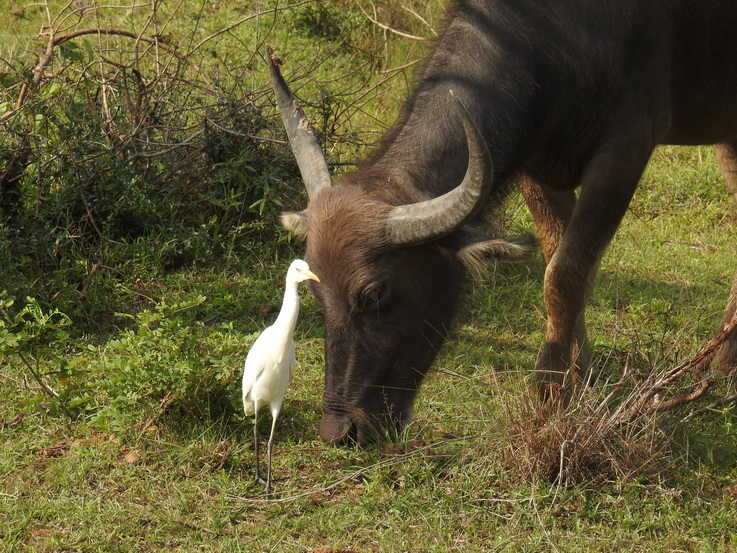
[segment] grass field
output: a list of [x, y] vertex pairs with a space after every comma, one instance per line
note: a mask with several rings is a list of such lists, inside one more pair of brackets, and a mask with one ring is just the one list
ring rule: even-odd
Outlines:
[[[527, 399], [526, 385], [543, 337], [542, 260], [496, 266], [468, 287], [466, 302], [451, 337], [419, 394], [412, 426], [389, 443], [366, 448], [328, 446], [317, 440], [323, 378], [322, 319], [315, 299], [305, 292], [297, 335], [299, 365], [278, 424], [274, 460], [276, 494], [267, 498], [253, 482], [252, 423], [239, 412], [240, 371], [250, 342], [276, 316], [288, 262], [304, 250], [275, 227], [244, 245], [196, 250], [194, 261], [170, 266], [161, 252], [172, 244], [193, 244], [206, 233], [200, 227], [185, 238], [147, 235], [106, 241], [99, 272], [90, 250], [72, 249], [61, 270], [32, 272], [8, 259], [2, 283], [21, 281], [36, 303], [9, 289], [0, 301], [8, 313], [27, 305], [22, 348], [11, 344], [10, 325], [0, 328], [0, 552], [302, 552], [322, 546], [362, 552], [725, 552], [737, 550], [737, 432], [731, 405], [679, 425], [687, 410], [667, 413], [629, 429], [618, 466], [564, 485], [530, 468], [534, 447], [546, 447]], [[592, 345], [603, 371], [596, 388], [588, 392], [597, 406], [626, 371], [634, 382], [690, 358], [717, 329], [737, 262], [735, 212], [710, 148], [662, 147], [656, 152], [628, 213], [603, 262], [587, 314]], [[349, 159], [389, 123], [410, 82], [412, 70], [382, 72], [410, 64], [425, 47], [372, 24], [352, 1], [308, 3], [248, 20], [271, 4], [187, 0], [163, 3], [153, 18], [150, 5], [99, 8], [80, 19], [67, 17], [65, 33], [82, 28], [149, 29], [183, 50], [206, 39], [197, 59], [199, 74], [227, 89], [227, 79], [262, 86], [267, 74], [255, 48], [271, 41], [303, 80], [299, 95], [310, 99], [332, 94], [339, 113], [324, 119], [337, 127], [328, 151], [333, 161]], [[46, 43], [35, 35], [47, 19], [44, 5], [19, 3], [22, 13], [0, 6], [5, 111], [17, 98], [18, 88], [8, 83], [22, 66], [30, 73]], [[368, 1], [363, 10], [388, 26], [430, 38], [439, 25], [440, 4], [414, 2], [414, 14], [388, 3], [374, 16]], [[504, 213], [510, 235], [533, 231], [532, 221], [518, 196], [511, 197]], [[52, 399], [33, 378], [34, 372], [61, 397]], [[331, 106], [315, 102], [309, 112], [319, 118]], [[71, 3], [48, 2], [52, 18]], [[129, 37], [93, 38], [131, 47]], [[298, 202], [299, 194], [291, 193], [282, 203]], [[216, 34], [243, 18], [241, 26]]]

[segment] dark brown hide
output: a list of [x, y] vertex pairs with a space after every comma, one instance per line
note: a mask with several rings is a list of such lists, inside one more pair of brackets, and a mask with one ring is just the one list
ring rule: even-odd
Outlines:
[[[446, 228], [419, 245], [389, 244], [384, 222], [393, 206], [435, 198], [459, 185], [469, 162], [469, 147], [449, 90], [453, 89], [465, 105], [490, 150], [494, 166], [490, 203], [502, 201], [508, 183], [518, 181], [538, 228], [547, 265], [544, 292], [548, 317], [545, 343], [537, 363], [537, 389], [544, 395], [562, 388], [591, 361], [583, 313], [600, 260], [616, 230], [654, 148], [660, 143], [696, 144], [719, 143], [718, 155], [733, 192], [737, 192], [737, 2], [726, 0], [695, 2], [679, 0], [469, 0], [455, 3], [447, 27], [428, 57], [415, 91], [407, 101], [400, 120], [387, 135], [382, 148], [362, 164], [361, 168], [311, 196], [307, 212], [288, 218], [289, 226], [307, 237], [307, 259], [324, 281], [313, 287], [326, 315], [325, 412], [320, 436], [333, 442], [353, 433], [362, 439], [378, 424], [407, 422], [419, 383], [434, 358], [458, 302], [465, 259], [477, 259], [492, 248], [490, 240], [468, 226]], [[737, 337], [732, 337], [718, 361], [727, 367], [736, 365]], [[724, 320], [735, 311], [736, 282]]]
[[314, 270], [321, 273], [321, 284], [312, 288], [325, 313], [326, 334], [325, 339], [326, 357], [324, 415], [320, 430], [321, 438], [330, 442], [341, 440], [350, 432], [360, 441], [366, 441], [376, 428], [409, 421], [416, 390], [441, 345], [458, 301], [463, 274], [461, 263], [436, 243], [400, 249], [389, 248], [382, 240], [384, 220], [389, 206], [377, 202], [359, 188], [337, 186], [321, 192], [312, 202], [308, 211], [308, 240], [306, 256]]

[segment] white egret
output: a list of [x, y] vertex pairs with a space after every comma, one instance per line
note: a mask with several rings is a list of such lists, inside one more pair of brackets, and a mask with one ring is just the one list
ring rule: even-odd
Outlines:
[[[310, 279], [319, 282], [319, 278], [312, 272], [305, 261], [298, 259], [292, 262], [287, 272], [285, 292], [281, 309], [275, 323], [264, 330], [254, 343], [247, 355], [242, 382], [242, 394], [244, 411], [247, 416], [254, 415], [254, 435], [256, 466], [256, 481], [266, 484], [266, 493], [271, 493], [271, 469], [272, 447], [276, 421], [296, 364], [295, 347], [293, 337], [299, 310], [298, 283]], [[259, 465], [259, 445], [257, 427], [259, 409], [268, 404], [271, 412], [272, 422], [267, 449], [267, 477], [265, 482], [261, 475]]]

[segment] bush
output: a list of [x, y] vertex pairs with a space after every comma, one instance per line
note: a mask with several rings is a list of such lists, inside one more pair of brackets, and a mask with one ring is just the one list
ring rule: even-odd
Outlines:
[[101, 345], [88, 347], [72, 359], [59, 374], [60, 399], [71, 412], [88, 419], [91, 424], [118, 432], [136, 423], [149, 424], [167, 410], [184, 411], [191, 417], [219, 418], [226, 414], [239, 413], [241, 409], [237, 394], [232, 393], [242, 363], [244, 347], [229, 323], [210, 328], [199, 322], [184, 322], [180, 312], [195, 308], [206, 300], [201, 296], [184, 303], [161, 304], [152, 310], [145, 310], [133, 318], [134, 327]]
[[125, 310], [109, 292], [110, 279], [126, 279], [126, 265], [137, 248], [156, 248], [160, 272], [172, 271], [198, 263], [217, 264], [219, 259], [251, 253], [256, 243], [263, 256], [276, 251], [275, 232], [282, 199], [294, 196], [283, 187], [299, 178], [297, 169], [287, 150], [270, 140], [271, 134], [282, 134], [280, 121], [262, 115], [267, 92], [250, 81], [244, 73], [213, 62], [207, 75], [193, 53], [191, 58], [160, 42], [143, 49], [111, 49], [133, 39], [119, 30], [93, 40], [81, 31], [51, 33], [48, 46], [54, 55], [43, 56], [33, 72], [10, 62], [2, 75], [3, 90], [0, 96], [0, 254], [5, 270], [0, 273], [0, 288], [16, 299], [32, 295], [48, 307], [62, 310], [78, 324], [97, 323], [91, 312]]
[[[54, 347], [69, 341], [70, 319], [57, 310], [47, 311], [30, 297], [14, 317], [9, 316], [7, 310], [14, 302], [0, 294], [0, 360], [16, 356], [45, 393], [35, 399], [52, 412], [62, 412], [71, 418], [82, 418], [95, 426], [118, 432], [138, 423], [150, 424], [166, 411], [185, 412], [191, 418], [219, 418], [242, 412], [237, 393], [233, 394], [244, 356], [243, 336], [233, 330], [232, 322], [211, 326], [184, 318], [183, 312], [197, 308], [207, 300], [203, 295], [185, 302], [165, 303], [130, 317], [133, 326], [99, 345], [90, 344], [75, 351], [61, 351]], [[247, 335], [246, 341], [255, 338]]]

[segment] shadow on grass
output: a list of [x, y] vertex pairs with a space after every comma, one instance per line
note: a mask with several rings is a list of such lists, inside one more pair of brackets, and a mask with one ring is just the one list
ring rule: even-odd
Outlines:
[[[659, 358], [666, 362], [666, 351], [674, 351], [667, 343], [670, 338], [691, 345], [692, 352], [718, 328], [730, 288], [730, 282], [702, 278], [699, 284], [687, 285], [670, 282], [656, 276], [650, 278], [628, 275], [618, 271], [602, 270], [598, 274], [592, 297], [587, 308], [587, 327], [594, 350], [601, 355], [619, 348], [623, 337], [639, 349], [651, 347], [659, 349]], [[499, 264], [489, 278], [473, 285], [459, 314], [450, 341], [455, 346], [465, 343], [465, 348], [478, 352], [470, 362], [485, 362], [495, 367], [517, 368], [520, 359], [533, 364], [544, 338], [546, 312], [543, 300], [544, 263], [539, 260], [526, 264]]]

